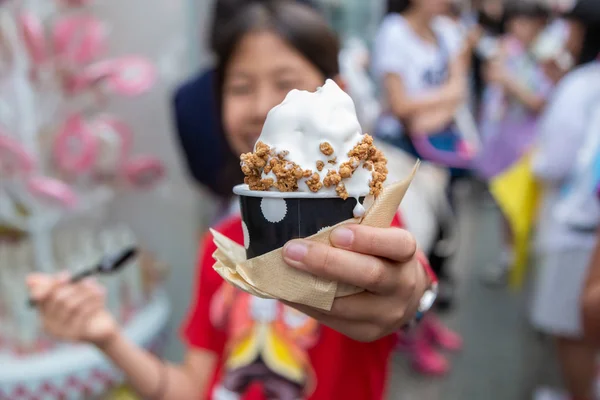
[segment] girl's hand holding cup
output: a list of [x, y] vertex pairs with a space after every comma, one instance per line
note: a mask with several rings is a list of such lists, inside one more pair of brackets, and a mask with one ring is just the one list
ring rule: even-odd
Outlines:
[[332, 309], [327, 312], [296, 304], [289, 305], [355, 340], [363, 342], [371, 342], [397, 331], [407, 324], [415, 314], [421, 299], [429, 284], [427, 274], [417, 258], [417, 245], [412, 235], [404, 230], [396, 228], [377, 228], [360, 225], [348, 225], [334, 230], [330, 237], [332, 246], [304, 240], [293, 240], [284, 247], [284, 260], [290, 266], [324, 278], [364, 288], [365, 292], [336, 299]]
[[32, 274], [26, 279], [31, 299], [35, 302], [45, 331], [56, 338], [61, 340], [77, 342], [85, 342], [100, 346], [107, 344], [118, 334], [119, 330], [117, 322], [105, 307], [106, 292], [104, 288], [91, 278], [75, 283], [71, 283], [69, 274], [62, 273], [57, 275]]

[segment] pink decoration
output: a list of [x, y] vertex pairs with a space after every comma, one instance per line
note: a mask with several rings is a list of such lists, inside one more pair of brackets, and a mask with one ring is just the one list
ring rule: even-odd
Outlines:
[[53, 32], [53, 42], [55, 55], [60, 59], [67, 62], [70, 65], [84, 65], [91, 62], [98, 57], [104, 52], [106, 45], [106, 30], [102, 22], [95, 18], [88, 16], [77, 15], [62, 18], [55, 24]]
[[20, 14], [17, 19], [22, 37], [32, 62], [37, 66], [44, 63], [48, 58], [47, 44], [42, 23], [36, 16], [25, 11], [24, 13]]
[[28, 179], [27, 183], [27, 187], [31, 194], [37, 199], [45, 203], [50, 203], [51, 205], [55, 205], [66, 208], [73, 208], [77, 202], [76, 196], [69, 186], [58, 180], [41, 177], [33, 177]]
[[102, 135], [102, 132], [109, 130], [111, 134], [117, 136], [119, 140], [119, 151], [120, 149], [118, 160], [116, 167], [121, 168], [124, 164], [131, 151], [133, 142], [133, 134], [130, 128], [122, 121], [111, 115], [103, 115], [90, 122], [90, 129], [97, 137]]
[[127, 162], [125, 169], [125, 175], [127, 180], [134, 188], [145, 189], [153, 186], [165, 176], [165, 168], [161, 161], [152, 156], [139, 156]]
[[65, 87], [65, 90], [70, 94], [76, 94], [98, 84], [107, 79], [110, 75], [114, 73], [116, 69], [115, 63], [111, 61], [102, 61], [85, 67], [82, 72], [73, 75], [68, 77]]
[[27, 175], [32, 173], [36, 167], [36, 163], [34, 159], [19, 143], [7, 136], [0, 134], [0, 174], [15, 175]]
[[108, 82], [111, 89], [118, 94], [128, 96], [134, 96], [142, 94], [151, 88], [156, 79], [156, 71], [153, 65], [147, 60], [141, 57], [133, 56], [128, 56], [113, 61], [115, 70], [108, 78]]
[[56, 138], [54, 149], [54, 157], [60, 169], [69, 174], [81, 174], [89, 171], [94, 164], [97, 156], [98, 146], [96, 138], [79, 114], [74, 114], [68, 118], [63, 128]]

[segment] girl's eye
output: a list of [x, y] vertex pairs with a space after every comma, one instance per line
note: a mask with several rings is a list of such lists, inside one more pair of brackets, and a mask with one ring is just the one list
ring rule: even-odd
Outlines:
[[251, 85], [247, 84], [232, 84], [227, 87], [227, 92], [232, 95], [236, 95], [241, 96], [250, 94], [252, 92], [252, 88]]
[[284, 79], [286, 80], [280, 80], [276, 81], [276, 86], [278, 90], [290, 92], [289, 91], [298, 87], [299, 87], [298, 81], [289, 79]]

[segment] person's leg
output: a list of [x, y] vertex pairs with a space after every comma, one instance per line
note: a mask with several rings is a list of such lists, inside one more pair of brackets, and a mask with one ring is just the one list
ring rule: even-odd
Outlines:
[[501, 223], [502, 227], [503, 245], [503, 253], [501, 256], [501, 261], [505, 269], [510, 269], [514, 260], [514, 248], [513, 250], [514, 236], [510, 224], [507, 218], [503, 214]]
[[580, 301], [584, 288], [591, 256], [591, 249], [577, 249], [565, 251], [549, 251], [541, 257], [540, 272], [537, 280], [533, 299], [532, 318], [533, 325], [541, 331], [547, 333], [556, 340], [559, 362], [564, 382], [572, 400], [591, 400], [595, 399], [594, 390], [594, 383], [597, 369], [596, 364], [597, 349], [582, 340], [583, 332]]
[[413, 368], [418, 372], [424, 375], [437, 376], [446, 374], [449, 371], [450, 367], [448, 360], [436, 349], [427, 334], [425, 326], [422, 324], [410, 333], [412, 342], [410, 347], [412, 363]]
[[593, 400], [595, 397], [594, 390], [594, 386], [597, 368], [596, 361], [597, 349], [582, 340], [559, 337], [557, 340], [558, 356], [564, 381], [572, 400]]
[[429, 341], [445, 350], [454, 351], [458, 351], [462, 349], [463, 345], [463, 341], [460, 335], [449, 328], [438, 318], [434, 315], [429, 315], [422, 321], [422, 329], [425, 336]]
[[455, 287], [454, 282], [449, 270], [448, 265], [451, 258], [444, 254], [439, 254], [436, 251], [437, 244], [445, 239], [444, 229], [440, 226], [433, 249], [429, 254], [428, 257], [431, 268], [438, 278], [439, 282], [439, 292], [436, 300], [435, 307], [440, 311], [448, 311], [453, 305], [455, 294]]
[[[455, 295], [455, 283], [450, 270], [449, 265], [453, 255], [446, 254], [438, 254], [439, 242], [447, 241], [451, 230], [456, 229], [455, 226], [448, 226], [447, 220], [439, 221], [438, 231], [434, 245], [429, 255], [429, 261], [432, 269], [439, 279], [439, 291], [436, 303], [436, 308], [441, 311], [449, 310], [453, 306]], [[456, 208], [453, 195], [456, 184], [462, 179], [461, 174], [452, 173], [446, 190], [446, 194], [450, 207], [451, 212], [455, 213]], [[455, 217], [453, 220], [456, 221]]]
[[501, 217], [502, 249], [499, 260], [495, 259], [492, 259], [489, 266], [485, 268], [482, 275], [482, 279], [485, 284], [496, 286], [507, 284], [510, 270], [514, 261], [513, 241], [514, 242], [512, 231], [508, 220], [502, 215]]

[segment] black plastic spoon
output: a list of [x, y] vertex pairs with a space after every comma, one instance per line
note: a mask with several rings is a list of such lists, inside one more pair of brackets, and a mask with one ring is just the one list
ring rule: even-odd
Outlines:
[[[135, 247], [130, 247], [118, 253], [103, 257], [100, 262], [93, 267], [80, 272], [71, 277], [70, 282], [72, 283], [76, 283], [86, 278], [97, 275], [105, 275], [117, 272], [123, 268], [130, 259], [137, 255], [138, 251]], [[36, 307], [36, 301], [29, 299], [29, 307]]]

